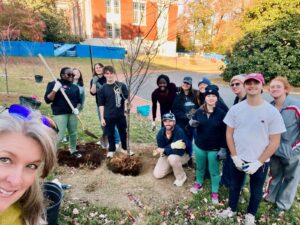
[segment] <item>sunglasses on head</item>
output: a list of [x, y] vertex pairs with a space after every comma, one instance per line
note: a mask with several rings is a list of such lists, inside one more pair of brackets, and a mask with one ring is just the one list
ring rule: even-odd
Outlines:
[[[24, 106], [17, 104], [13, 104], [8, 108], [6, 108], [11, 116], [13, 116], [24, 119], [25, 120], [30, 120], [31, 118], [31, 116], [32, 110]], [[41, 118], [41, 122], [46, 126], [52, 129], [57, 133], [59, 131], [57, 126], [55, 122], [50, 118], [46, 116], [42, 115]]]
[[230, 84], [231, 87], [238, 86], [240, 86], [241, 83], [234, 83]]

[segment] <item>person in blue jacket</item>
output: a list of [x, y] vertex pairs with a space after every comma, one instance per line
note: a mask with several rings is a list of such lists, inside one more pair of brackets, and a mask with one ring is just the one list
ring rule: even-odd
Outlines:
[[188, 163], [189, 157], [186, 151], [186, 137], [183, 130], [177, 125], [175, 117], [173, 113], [167, 113], [162, 116], [163, 124], [164, 125], [159, 131], [156, 138], [158, 148], [154, 151], [154, 155], [156, 154], [160, 154], [160, 158], [158, 160], [153, 172], [154, 177], [158, 179], [162, 178], [169, 174], [169, 173], [173, 172], [176, 179], [173, 184], [179, 187], [183, 185], [187, 178], [186, 174], [182, 166], [182, 165]]

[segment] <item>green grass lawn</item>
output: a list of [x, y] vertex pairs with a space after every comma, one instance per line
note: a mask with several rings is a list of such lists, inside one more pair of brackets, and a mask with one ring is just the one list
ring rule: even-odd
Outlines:
[[[135, 218], [136, 224], [150, 224], [148, 225], [165, 224], [237, 224], [237, 220], [240, 220], [240, 214], [236, 219], [220, 220], [216, 218], [216, 210], [227, 207], [228, 197], [228, 192], [225, 188], [221, 188], [220, 193], [221, 199], [224, 205], [214, 206], [210, 204], [210, 185], [208, 179], [205, 184], [205, 190], [192, 198], [192, 200], [179, 202], [167, 208], [158, 208], [154, 210], [145, 209], [141, 212], [126, 212], [128, 211], [112, 208], [105, 208], [94, 205], [79, 200], [69, 199], [65, 195], [65, 201], [61, 208], [59, 225], [80, 224], [86, 225], [107, 224], [134, 224], [134, 220], [131, 215]], [[30, 96], [35, 95], [42, 101], [47, 82], [52, 81], [51, 77], [37, 57], [28, 57], [24, 58], [16, 57], [10, 57], [8, 67], [9, 90], [10, 94], [6, 96], [5, 81], [4, 77], [0, 76], [0, 105], [6, 105], [19, 102], [18, 97], [21, 95]], [[58, 78], [60, 69], [64, 66], [77, 67], [82, 71], [86, 87], [86, 102], [84, 110], [80, 115], [86, 128], [100, 137], [101, 132], [100, 125], [97, 117], [95, 99], [89, 93], [88, 89], [91, 76], [91, 68], [89, 59], [70, 58], [60, 57], [45, 58]], [[258, 216], [259, 224], [300, 224], [300, 191], [298, 191], [298, 195], [291, 210], [282, 217], [278, 217], [276, 214], [272, 213], [272, 205], [262, 202], [258, 212]], [[131, 128], [131, 142], [155, 143], [155, 132], [149, 132], [150, 128], [150, 121], [139, 116], [133, 114]], [[157, 59], [158, 65], [152, 65], [151, 69], [176, 69], [173, 58], [167, 60]], [[242, 198], [246, 203], [240, 203], [240, 211], [245, 212], [249, 196], [249, 189], [244, 189], [242, 193]], [[86, 142], [95, 141], [83, 133], [79, 126], [79, 142]], [[50, 106], [42, 103], [41, 110], [43, 114], [51, 115]], [[35, 83], [34, 78], [34, 74], [40, 74], [44, 76], [44, 81], [39, 84]], [[94, 63], [100, 62], [106, 65], [111, 64], [111, 60], [94, 59]], [[201, 67], [201, 64], [193, 61], [192, 64]], [[80, 209], [80, 214], [76, 214], [78, 209]], [[187, 68], [182, 65], [182, 69]], [[116, 71], [120, 71], [119, 66]], [[207, 67], [208, 70], [213, 67]]]

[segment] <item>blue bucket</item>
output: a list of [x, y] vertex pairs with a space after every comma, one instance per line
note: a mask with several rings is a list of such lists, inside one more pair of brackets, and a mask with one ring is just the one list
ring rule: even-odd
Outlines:
[[47, 199], [50, 204], [48, 205], [46, 210], [47, 214], [47, 219], [48, 225], [57, 225], [58, 218], [59, 214], [59, 210], [61, 202], [63, 198], [63, 193], [61, 187], [59, 187], [56, 183], [52, 182], [45, 182], [43, 185], [43, 192], [45, 199]]
[[137, 111], [141, 116], [148, 117], [150, 112], [150, 105], [142, 105], [144, 106], [139, 106], [137, 107]]

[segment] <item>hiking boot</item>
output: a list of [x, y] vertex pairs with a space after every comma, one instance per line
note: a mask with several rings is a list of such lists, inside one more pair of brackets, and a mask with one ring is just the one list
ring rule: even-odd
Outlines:
[[253, 215], [249, 213], [248, 212], [245, 216], [244, 224], [247, 225], [255, 225], [255, 219], [254, 215]]
[[236, 212], [233, 212], [229, 206], [227, 209], [226, 209], [221, 212], [217, 213], [217, 217], [225, 219], [228, 218], [230, 218], [236, 215]]
[[107, 154], [107, 158], [112, 158], [113, 157], [115, 152], [109, 151]]
[[211, 193], [211, 198], [212, 204], [216, 204], [214, 205], [219, 204], [219, 202], [218, 197], [219, 197], [218, 193], [214, 192]]
[[185, 182], [187, 178], [186, 175], [180, 180], [176, 179], [174, 182], [174, 185], [178, 187], [184, 186], [183, 185]]
[[202, 184], [194, 183], [192, 187], [191, 189], [190, 187], [190, 192], [192, 192], [193, 194], [197, 194], [200, 190], [201, 192], [203, 188]]

